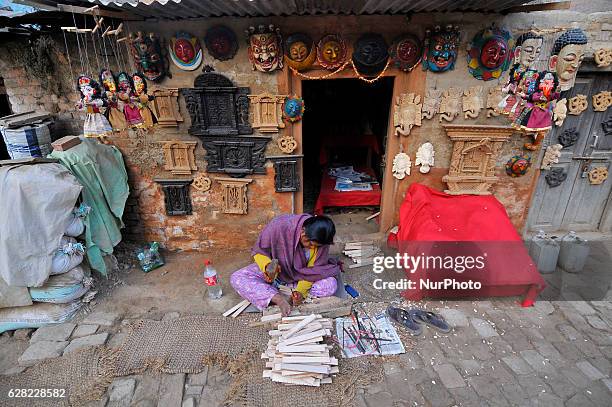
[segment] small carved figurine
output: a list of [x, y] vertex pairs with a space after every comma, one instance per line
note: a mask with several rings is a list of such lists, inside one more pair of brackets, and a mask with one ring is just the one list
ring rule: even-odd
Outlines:
[[192, 185], [195, 189], [201, 192], [205, 192], [209, 190], [210, 190], [212, 183], [210, 178], [203, 174], [201, 174], [194, 178]]
[[414, 125], [421, 126], [421, 96], [413, 93], [405, 93], [397, 97], [394, 112], [394, 126], [396, 135], [408, 136], [411, 130]]
[[437, 89], [429, 88], [424, 99], [422, 107], [422, 119], [431, 119], [439, 112], [440, 100], [442, 91]]
[[469, 88], [464, 91], [464, 95], [462, 99], [464, 115], [465, 119], [478, 117], [480, 110], [484, 107], [483, 98], [482, 91], [483, 93], [483, 86], [474, 86]]
[[606, 49], [600, 48], [594, 52], [594, 60], [598, 67], [600, 68], [609, 66], [612, 62], [612, 49]]
[[290, 154], [297, 148], [297, 142], [293, 137], [289, 135], [285, 135], [285, 136], [279, 138], [277, 141], [279, 148], [283, 153]]
[[486, 105], [487, 111], [487, 118], [495, 117], [500, 115], [499, 107], [500, 101], [501, 103], [503, 97], [501, 88], [497, 86], [488, 89], [488, 93]]
[[561, 153], [561, 149], [564, 147], [560, 144], [553, 144], [555, 145], [548, 146], [546, 150], [542, 161], [541, 168], [543, 170], [550, 170], [552, 164], [558, 163]]
[[516, 155], [510, 158], [510, 159], [506, 164], [505, 168], [508, 175], [512, 177], [517, 177], [525, 175], [531, 165], [531, 156], [526, 154], [524, 155]]
[[399, 152], [393, 159], [393, 168], [392, 166], [393, 175], [395, 178], [400, 180], [405, 178], [406, 175], [410, 175], [411, 167], [411, 160], [409, 156], [403, 152]]
[[588, 103], [586, 95], [579, 94], [569, 99], [569, 107], [568, 105], [569, 114], [574, 115], [579, 115], [588, 108]]
[[419, 172], [424, 174], [430, 172], [430, 167], [434, 166], [434, 159], [435, 153], [433, 145], [429, 141], [420, 146], [416, 153], [415, 166], [421, 165]]
[[440, 115], [439, 121], [441, 122], [445, 120], [449, 122], [453, 121], [460, 113], [460, 106], [461, 102], [462, 90], [458, 88], [451, 87], [444, 91], [440, 105], [439, 111]]
[[546, 174], [545, 179], [548, 185], [552, 188], [559, 186], [567, 178], [567, 174], [562, 168], [556, 167], [558, 168], [553, 168]]
[[559, 143], [563, 145], [563, 147], [567, 147], [571, 146], [575, 144], [579, 137], [579, 133], [575, 127], [574, 128], [570, 128], [565, 130], [559, 135], [558, 134], [558, 139]]
[[608, 177], [608, 169], [605, 167], [595, 167], [589, 171], [588, 175], [590, 184], [593, 185], [599, 185], [603, 183]]
[[564, 98], [557, 101], [553, 110], [554, 120], [556, 126], [561, 127], [567, 115], [567, 100], [568, 99]]

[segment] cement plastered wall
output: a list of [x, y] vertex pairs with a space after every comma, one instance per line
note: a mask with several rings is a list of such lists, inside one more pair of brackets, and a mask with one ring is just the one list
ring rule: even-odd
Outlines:
[[[498, 81], [483, 82], [475, 79], [467, 71], [466, 46], [476, 32], [493, 22], [509, 29], [516, 35], [534, 27], [541, 29], [562, 30], [576, 23], [589, 34], [589, 50], [603, 46], [609, 47], [612, 27], [612, 12], [586, 14], [570, 10], [566, 11], [524, 13], [505, 16], [462, 13], [417, 14], [408, 19], [403, 16], [361, 16], [284, 17], [252, 19], [219, 18], [203, 20], [148, 22], [133, 22], [128, 25], [129, 30], [153, 31], [167, 40], [178, 30], [191, 32], [202, 40], [208, 27], [221, 24], [231, 27], [238, 37], [240, 47], [234, 59], [224, 62], [212, 59], [205, 50], [203, 65], [212, 65], [216, 71], [228, 76], [239, 86], [249, 86], [253, 94], [267, 91], [275, 93], [286, 85], [288, 72], [269, 74], [253, 71], [247, 57], [244, 31], [249, 25], [273, 23], [280, 27], [284, 35], [299, 31], [307, 32], [316, 40], [326, 33], [340, 32], [351, 43], [364, 32], [380, 32], [389, 43], [399, 34], [409, 31], [422, 37], [426, 28], [436, 24], [458, 24], [462, 31], [459, 57], [454, 71], [437, 74], [428, 72], [425, 80], [416, 91], [424, 95], [427, 88], [445, 89], [451, 85], [463, 88], [482, 84], [485, 96], [489, 87], [497, 85]], [[185, 122], [177, 128], [158, 128], [143, 137], [132, 134], [113, 137], [113, 143], [121, 149], [128, 167], [132, 192], [125, 215], [129, 237], [136, 239], [157, 240], [170, 249], [196, 249], [230, 247], [248, 247], [268, 220], [280, 213], [292, 211], [291, 193], [274, 193], [273, 179], [274, 173], [269, 162], [267, 175], [255, 175], [248, 189], [249, 211], [248, 215], [230, 215], [221, 213], [221, 197], [219, 185], [215, 183], [209, 192], [191, 191], [194, 214], [190, 216], [166, 217], [161, 190], [152, 178], [171, 176], [164, 169], [159, 140], [199, 140], [188, 135], [189, 119], [181, 96], [179, 100]], [[413, 168], [412, 175], [400, 183], [394, 201], [395, 215], [407, 188], [413, 182], [421, 182], [443, 191], [445, 187], [440, 178], [447, 173], [452, 145], [436, 117], [414, 128], [410, 136], [401, 141], [413, 160], [417, 147], [427, 141], [433, 142], [436, 152], [436, 165], [429, 174], [423, 175]], [[505, 175], [503, 166], [509, 157], [521, 151], [525, 138], [515, 134], [504, 148], [498, 163], [500, 180], [494, 189], [495, 195], [505, 206], [515, 226], [521, 231], [524, 225], [537, 173], [533, 168], [525, 177], [511, 178]], [[16, 97], [23, 95], [22, 86], [30, 83], [24, 77], [22, 69], [3, 62], [0, 66], [0, 75], [10, 79], [6, 86], [14, 111], [23, 111], [43, 100], [70, 125], [64, 127], [69, 130], [79, 126], [81, 117], [72, 110], [76, 94], [67, 90], [55, 96], [59, 102], [54, 104], [52, 96], [24, 100]], [[170, 62], [171, 77], [149, 87], [191, 87], [200, 70], [189, 72], [179, 70]], [[504, 117], [487, 119], [484, 109], [477, 119], [466, 120], [461, 116], [452, 123], [508, 125]], [[205, 171], [204, 151], [200, 143], [196, 149], [196, 162], [200, 172]], [[275, 139], [268, 144], [267, 155], [278, 154]], [[387, 151], [387, 159], [391, 160], [397, 151]], [[548, 35], [551, 42], [558, 34], [554, 32]], [[65, 79], [66, 66], [64, 62], [62, 70]], [[74, 59], [77, 51], [73, 49], [71, 53]]]

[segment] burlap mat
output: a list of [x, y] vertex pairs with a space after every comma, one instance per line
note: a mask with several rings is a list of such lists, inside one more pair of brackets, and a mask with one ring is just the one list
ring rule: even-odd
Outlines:
[[[114, 356], [113, 351], [103, 347], [92, 347], [70, 353], [59, 358], [48, 360], [30, 368], [19, 374], [8, 376], [0, 376], [0, 403], [3, 407], [16, 406], [58, 406], [81, 405], [85, 402], [100, 399], [113, 379], [112, 373], [114, 362]], [[65, 389], [65, 397], [55, 398], [9, 398], [8, 393], [10, 389]]]

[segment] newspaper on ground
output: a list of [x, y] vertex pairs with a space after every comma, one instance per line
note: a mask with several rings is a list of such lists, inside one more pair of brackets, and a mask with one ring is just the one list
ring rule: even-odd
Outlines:
[[[396, 330], [384, 312], [380, 314], [375, 315], [373, 320], [365, 316], [359, 316], [359, 324], [350, 317], [337, 318], [335, 322], [337, 338], [342, 347], [343, 357], [350, 358], [368, 355], [392, 355], [405, 353], [405, 349]], [[355, 338], [359, 338], [356, 342]]]

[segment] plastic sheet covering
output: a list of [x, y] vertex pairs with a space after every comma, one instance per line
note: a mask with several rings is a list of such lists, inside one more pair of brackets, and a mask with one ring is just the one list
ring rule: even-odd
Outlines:
[[29, 289], [32, 300], [38, 302], [61, 303], [67, 303], [83, 296], [88, 291], [92, 284], [89, 268], [84, 263], [63, 274], [52, 276], [47, 281], [42, 287]]
[[48, 325], [62, 323], [70, 320], [79, 310], [85, 304], [79, 300], [64, 304], [59, 304], [37, 303], [31, 306], [0, 309], [0, 333], [10, 330], [25, 328], [37, 328]]
[[46, 281], [50, 274], [53, 255], [59, 246], [63, 235], [72, 217], [71, 212], [81, 191], [82, 187], [77, 180], [66, 168], [59, 164], [51, 163], [47, 164], [4, 166], [0, 167], [0, 275], [9, 286], [38, 287]]

